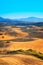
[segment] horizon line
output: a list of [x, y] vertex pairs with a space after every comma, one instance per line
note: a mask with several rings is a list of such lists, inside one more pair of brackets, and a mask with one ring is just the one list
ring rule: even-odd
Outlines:
[[22, 17], [14, 18], [16, 17], [12, 18], [8, 17], [0, 16], [0, 18], [12, 19], [17, 19], [28, 18], [43, 18], [43, 17], [39, 17], [33, 16]]
[[19, 13], [15, 12], [17, 13], [12, 13], [0, 14], [0, 17], [6, 18], [15, 19], [25, 18], [32, 17], [43, 18], [43, 13], [37, 12], [17, 12]]

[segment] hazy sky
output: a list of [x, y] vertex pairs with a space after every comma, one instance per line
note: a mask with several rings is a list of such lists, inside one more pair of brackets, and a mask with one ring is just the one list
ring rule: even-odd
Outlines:
[[43, 0], [0, 0], [0, 16], [10, 18], [18, 18], [29, 17], [33, 16], [38, 17], [42, 17], [43, 19]]

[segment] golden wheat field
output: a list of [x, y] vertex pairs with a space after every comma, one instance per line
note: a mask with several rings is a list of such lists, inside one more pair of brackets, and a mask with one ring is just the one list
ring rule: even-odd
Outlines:
[[42, 29], [43, 27], [32, 26], [30, 29], [30, 27], [20, 26], [15, 26], [17, 27], [11, 26], [5, 26], [0, 28], [1, 29], [0, 36], [0, 65], [43, 65], [43, 60], [40, 59], [30, 55], [17, 54], [15, 55], [16, 54], [10, 55], [3, 55], [4, 52], [8, 51], [12, 51], [21, 49], [25, 50], [32, 49], [38, 51], [36, 52], [40, 52], [43, 53], [43, 30]]

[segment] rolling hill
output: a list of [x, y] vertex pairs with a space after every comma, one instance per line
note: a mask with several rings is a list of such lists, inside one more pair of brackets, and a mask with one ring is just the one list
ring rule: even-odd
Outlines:
[[18, 19], [14, 20], [16, 19], [9, 19], [0, 17], [0, 26], [3, 25], [1, 26], [6, 25], [32, 25], [39, 26], [43, 26], [43, 18], [30, 17], [26, 18]]

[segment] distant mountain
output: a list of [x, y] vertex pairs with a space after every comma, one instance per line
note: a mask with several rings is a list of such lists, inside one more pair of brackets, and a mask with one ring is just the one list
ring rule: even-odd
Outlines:
[[31, 17], [27, 17], [29, 18], [25, 18], [19, 19], [22, 21], [33, 22], [43, 22], [43, 18]]
[[0, 17], [0, 25], [34, 25], [39, 26], [43, 26], [43, 18], [31, 17], [19, 19], [9, 19]]

